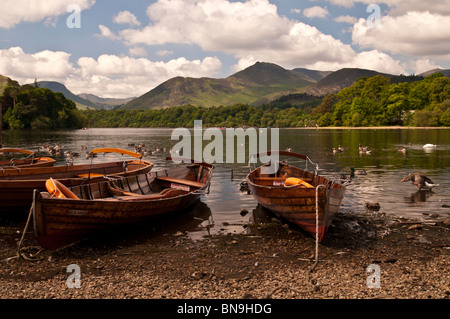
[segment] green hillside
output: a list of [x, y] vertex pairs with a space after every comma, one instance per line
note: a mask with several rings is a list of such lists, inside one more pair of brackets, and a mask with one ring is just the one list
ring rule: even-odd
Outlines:
[[4, 94], [3, 93], [3, 89], [4, 90], [8, 83], [8, 80], [9, 78], [5, 76], [1, 75], [0, 76], [0, 95]]
[[207, 107], [233, 105], [239, 103], [243, 103], [253, 105], [269, 102], [284, 95], [300, 92], [300, 89], [312, 84], [313, 80], [306, 80], [295, 73], [287, 70], [275, 64], [258, 62], [254, 65], [229, 77], [224, 79], [202, 78], [190, 78], [178, 77], [168, 80], [152, 90], [124, 105], [122, 109], [152, 109], [184, 105], [194, 105]]
[[78, 96], [74, 94], [66, 88], [66, 86], [61, 83], [53, 81], [39, 81], [37, 83], [40, 88], [46, 88], [51, 90], [55, 92], [59, 92], [63, 94], [66, 98], [71, 100], [76, 103], [77, 108], [80, 109], [84, 109], [95, 108], [95, 105], [91, 102]]

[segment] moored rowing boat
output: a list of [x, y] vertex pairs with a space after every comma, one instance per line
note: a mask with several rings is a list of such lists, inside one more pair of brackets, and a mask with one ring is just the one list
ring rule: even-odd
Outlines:
[[116, 152], [136, 157], [137, 159], [131, 160], [84, 164], [47, 167], [40, 167], [0, 170], [0, 213], [16, 214], [29, 211], [33, 196], [33, 190], [37, 189], [41, 191], [46, 191], [45, 183], [50, 177], [58, 180], [66, 186], [72, 186], [100, 181], [105, 179], [105, 177], [113, 177], [130, 176], [148, 172], [154, 167], [153, 163], [142, 159], [142, 155], [125, 150], [106, 148], [102, 148], [91, 151], [92, 154], [107, 152]]
[[76, 186], [69, 189], [61, 188], [57, 181], [49, 181], [50, 185], [55, 182], [49, 189], [52, 193], [56, 188], [65, 195], [58, 197], [35, 190], [32, 209], [35, 232], [41, 247], [49, 249], [55, 249], [80, 240], [105, 230], [124, 225], [138, 223], [146, 221], [188, 208], [201, 196], [209, 191], [209, 186], [212, 175], [213, 166], [206, 163], [196, 163], [188, 165], [132, 176]]
[[[328, 228], [331, 224], [334, 214], [338, 211], [344, 197], [345, 187], [326, 178], [283, 162], [279, 162], [277, 171], [272, 174], [264, 174], [261, 170], [269, 164], [263, 165], [251, 171], [247, 176], [247, 182], [250, 191], [257, 202], [283, 219], [295, 224], [315, 237], [317, 232], [319, 241], [323, 240]], [[299, 158], [312, 163], [308, 157], [304, 155], [285, 151], [278, 151], [274, 152], [268, 152], [264, 155], [269, 155], [276, 154]], [[254, 156], [258, 157], [263, 154], [257, 154]], [[250, 158], [250, 162], [254, 161]]]
[[35, 157], [35, 153], [33, 151], [15, 148], [0, 148], [0, 154], [7, 154], [16, 153], [28, 155], [28, 157], [23, 158], [19, 158], [7, 160], [0, 160], [0, 170], [10, 169], [15, 170], [20, 170], [21, 168], [32, 167], [49, 167], [55, 165], [56, 161], [55, 159], [48, 157]]

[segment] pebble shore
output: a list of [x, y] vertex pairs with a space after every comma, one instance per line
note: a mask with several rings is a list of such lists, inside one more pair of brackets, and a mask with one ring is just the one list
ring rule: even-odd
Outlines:
[[[319, 262], [314, 264], [315, 239], [300, 231], [275, 219], [263, 225], [245, 225], [249, 234], [230, 234], [206, 236], [200, 240], [193, 240], [180, 231], [170, 232], [163, 228], [150, 232], [139, 229], [92, 239], [55, 251], [42, 251], [31, 260], [20, 258], [5, 259], [14, 255], [20, 235], [16, 231], [6, 235], [4, 227], [0, 242], [0, 299], [246, 299], [446, 299], [450, 298], [450, 230], [448, 217], [419, 222], [388, 218], [384, 214], [370, 213], [364, 215], [348, 212], [337, 215], [325, 239], [319, 246]], [[76, 284], [72, 271], [68, 271], [68, 265], [75, 265], [80, 268], [79, 288], [69, 288], [69, 284]], [[33, 241], [29, 239], [27, 256], [36, 252]], [[33, 238], [31, 230], [26, 238]]]

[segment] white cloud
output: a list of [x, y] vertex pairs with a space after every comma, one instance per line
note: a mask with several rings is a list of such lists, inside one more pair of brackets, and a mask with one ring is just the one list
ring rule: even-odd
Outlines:
[[96, 36], [100, 38], [106, 38], [112, 40], [117, 40], [118, 38], [109, 28], [103, 25], [99, 25], [100, 33], [95, 35]]
[[154, 61], [144, 58], [136, 58], [103, 54], [96, 59], [89, 57], [80, 57], [75, 65], [70, 62], [70, 54], [64, 52], [47, 50], [31, 54], [25, 53], [21, 47], [14, 47], [4, 50], [0, 50], [0, 74], [7, 76], [23, 84], [33, 82], [36, 77], [39, 81], [50, 80], [64, 83], [74, 94], [89, 93], [104, 97], [123, 97], [138, 96], [148, 91], [163, 82], [175, 76], [196, 77], [214, 77], [219, 73], [222, 67], [221, 61], [215, 57], [207, 57], [202, 60], [188, 60], [184, 58], [173, 59], [167, 62]]
[[314, 7], [310, 7], [303, 10], [303, 13], [306, 17], [311, 18], [325, 18], [329, 13], [327, 7], [323, 8], [319, 6], [312, 6]]
[[144, 56], [148, 55], [147, 51], [144, 48], [140, 47], [133, 47], [129, 49], [129, 55], [134, 56]]
[[352, 37], [353, 43], [358, 45], [363, 48], [372, 48], [396, 54], [419, 57], [440, 56], [450, 59], [450, 22], [450, 18], [435, 13], [425, 12], [414, 12], [412, 11], [400, 16], [382, 16], [380, 28], [369, 28], [365, 19], [360, 19], [353, 27], [353, 32]]
[[[404, 72], [399, 62], [393, 59], [379, 50], [357, 53], [352, 47], [329, 35], [324, 34], [315, 27], [299, 21], [290, 20], [278, 14], [277, 7], [266, 0], [250, 0], [243, 2], [232, 2], [225, 0], [159, 1], [148, 7], [147, 13], [152, 23], [141, 29], [127, 29], [119, 32], [119, 36], [129, 45], [143, 44], [148, 45], [161, 45], [167, 43], [175, 43], [196, 45], [206, 51], [230, 53], [238, 60], [231, 71], [238, 71], [253, 64], [257, 61], [264, 61], [276, 63], [286, 68], [290, 68], [311, 66], [323, 70], [334, 70], [344, 67], [352, 67], [371, 68], [379, 71]], [[350, 18], [344, 18], [348, 22]], [[177, 21], [183, 21], [182, 25]]]
[[416, 60], [412, 60], [405, 63], [405, 68], [409, 70], [414, 70], [414, 74], [419, 74], [424, 72], [438, 68], [442, 68], [439, 65], [429, 59], [418, 59]]
[[113, 18], [113, 22], [117, 23], [118, 24], [128, 24], [132, 26], [138, 26], [141, 24], [140, 23], [136, 17], [135, 15], [128, 11], [121, 11]]
[[415, 11], [419, 12], [423, 12], [427, 11], [431, 13], [437, 13], [443, 15], [450, 15], [450, 5], [448, 0], [436, 0], [432, 1], [414, 0], [381, 0], [377, 1], [369, 0], [327, 0], [330, 4], [341, 6], [348, 8], [353, 7], [355, 3], [370, 4], [387, 5], [389, 8], [389, 15], [402, 15], [408, 12]]
[[53, 80], [58, 81], [66, 79], [67, 77], [76, 72], [76, 70], [70, 62], [69, 60], [70, 56], [68, 53], [59, 51], [51, 51], [47, 50], [32, 54], [25, 53], [20, 47], [14, 47], [4, 50], [0, 50], [0, 74], [7, 76], [23, 84], [33, 82], [36, 77], [39, 80]]
[[174, 51], [170, 50], [160, 50], [155, 53], [160, 56], [165, 56], [174, 54]]
[[133, 58], [125, 56], [118, 56], [105, 54], [100, 56], [96, 59], [88, 57], [80, 58], [77, 63], [79, 68], [78, 72], [78, 76], [68, 78], [66, 82], [68, 87], [75, 93], [89, 93], [101, 96], [116, 97], [123, 97], [138, 96], [145, 93], [165, 81], [175, 76], [194, 77], [204, 76], [207, 77], [214, 77], [219, 73], [222, 65], [219, 59], [215, 57], [207, 57], [202, 60], [188, 60], [184, 58], [173, 59], [167, 62], [157, 62], [151, 61], [145, 58]]
[[340, 16], [334, 19], [334, 21], [339, 22], [337, 23], [342, 23], [353, 24], [357, 22], [358, 20], [357, 18], [352, 16], [346, 15], [344, 16]]
[[79, 6], [81, 10], [89, 9], [91, 7], [95, 4], [95, 0], [50, 0], [52, 1], [44, 0], [2, 0], [0, 14], [0, 28], [12, 28], [22, 22], [37, 22], [45, 20], [45, 24], [54, 24], [55, 20], [54, 19], [59, 16], [64, 14], [68, 14], [67, 11], [68, 6], [73, 5]]

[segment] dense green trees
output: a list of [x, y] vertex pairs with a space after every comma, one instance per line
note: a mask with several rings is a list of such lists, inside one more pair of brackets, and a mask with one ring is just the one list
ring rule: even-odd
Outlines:
[[387, 125], [434, 126], [448, 126], [450, 113], [450, 78], [438, 73], [429, 76], [420, 81], [391, 83], [389, 79], [380, 75], [370, 78], [362, 78], [349, 87], [342, 90], [336, 94], [331, 94], [325, 97], [320, 105], [314, 109], [311, 114], [321, 126], [378, 126]]
[[93, 127], [193, 127], [194, 120], [201, 120], [204, 127], [230, 127], [243, 126], [266, 127], [276, 126], [277, 127], [291, 127], [309, 125], [314, 125], [309, 116], [303, 109], [294, 107], [281, 109], [268, 106], [253, 106], [238, 104], [232, 106], [222, 107], [213, 107], [209, 108], [190, 106], [190, 105], [153, 110], [91, 110], [85, 111], [88, 121], [88, 126]]
[[0, 98], [3, 114], [3, 124], [6, 128], [19, 129], [27, 128], [40, 129], [67, 128], [80, 128], [86, 125], [87, 118], [81, 111], [77, 110], [75, 103], [68, 99], [66, 99], [62, 93], [56, 92], [43, 88], [38, 88], [37, 84], [20, 86], [16, 81], [9, 80], [7, 85]]
[[231, 106], [209, 107], [183, 106], [149, 110], [94, 110], [80, 111], [76, 109], [75, 103], [65, 98], [62, 94], [30, 85], [20, 86], [16, 81], [9, 81], [0, 99], [3, 110], [4, 126], [11, 128], [77, 128], [85, 126], [94, 127], [192, 127], [195, 120], [202, 120], [205, 127], [235, 127], [242, 126], [265, 127], [300, 127], [317, 125], [322, 126], [385, 126], [396, 125], [419, 126], [450, 126], [450, 78], [437, 73], [423, 79], [406, 77], [400, 77], [392, 82], [388, 77], [380, 76], [361, 78], [352, 85], [335, 94], [330, 94], [321, 99], [316, 99], [304, 94], [294, 94], [279, 99], [268, 105], [254, 106], [239, 104]]

